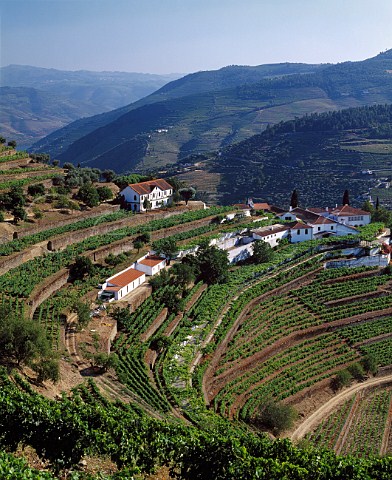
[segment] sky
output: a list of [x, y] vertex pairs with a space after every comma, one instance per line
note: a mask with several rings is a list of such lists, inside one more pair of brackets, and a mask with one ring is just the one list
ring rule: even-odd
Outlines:
[[0, 0], [0, 67], [12, 64], [28, 65], [65, 70], [121, 71], [164, 74], [192, 72], [217, 69], [229, 65], [254, 65], [287, 62], [322, 63], [364, 60], [392, 47], [392, 0]]

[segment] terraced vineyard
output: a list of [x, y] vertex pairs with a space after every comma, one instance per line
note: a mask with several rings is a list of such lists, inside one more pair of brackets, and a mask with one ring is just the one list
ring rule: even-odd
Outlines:
[[390, 435], [392, 390], [390, 386], [386, 388], [371, 388], [362, 390], [347, 400], [329, 416], [322, 421], [314, 431], [308, 434], [306, 438], [316, 445], [330, 448], [341, 454], [353, 454], [359, 457], [372, 455], [387, 454], [392, 453], [392, 436]]
[[[309, 446], [305, 461], [298, 450], [286, 441], [273, 443], [247, 427], [270, 400], [296, 406], [322, 388], [330, 390], [331, 381], [339, 371], [358, 363], [366, 356], [375, 355], [380, 366], [392, 364], [392, 312], [391, 277], [387, 270], [371, 268], [323, 270], [324, 254], [315, 241], [296, 245], [282, 245], [269, 263], [231, 267], [226, 283], [209, 285], [201, 283], [173, 287], [172, 283], [157, 289], [135, 309], [116, 310], [111, 304], [105, 318], [116, 320], [119, 333], [111, 345], [119, 360], [115, 373], [97, 375], [95, 383], [89, 381], [77, 386], [56, 403], [44, 399], [19, 377], [0, 376], [0, 412], [6, 408], [7, 416], [0, 414], [0, 443], [11, 440], [14, 423], [29, 412], [17, 440], [31, 446], [58, 468], [56, 455], [66, 467], [79, 462], [83, 455], [105, 454], [125, 474], [112, 478], [128, 478], [139, 471], [151, 472], [155, 466], [165, 465], [181, 478], [212, 478], [217, 479], [258, 478], [271, 479], [292, 478], [288, 472], [298, 471], [298, 479], [354, 478], [351, 471], [392, 471], [388, 461], [368, 460], [369, 454], [389, 453], [391, 389], [373, 389], [365, 395], [350, 398], [307, 436], [311, 443], [332, 448], [343, 454], [354, 453], [358, 458], [333, 457], [346, 476], [331, 477], [329, 469], [322, 467], [323, 474], [315, 477], [308, 458], [316, 459], [321, 453]], [[23, 314], [34, 303], [32, 320], [44, 326], [55, 350], [64, 353], [62, 317], [79, 302], [95, 296], [96, 283], [114, 272], [103, 260], [95, 260], [96, 270], [83, 280], [67, 283], [67, 269], [79, 254], [95, 259], [96, 252], [108, 252], [116, 245], [126, 245], [129, 253], [136, 235], [150, 232], [152, 241], [171, 238], [184, 244], [231, 228], [211, 220], [230, 209], [217, 207], [207, 211], [201, 210], [152, 221], [142, 225], [132, 225], [132, 215], [115, 213], [56, 227], [4, 244], [0, 250], [3, 259], [23, 253], [40, 242], [53, 240], [56, 236], [124, 220], [127, 224], [101, 235], [86, 236], [61, 250], [48, 253], [23, 263], [0, 276], [1, 304]], [[88, 374], [87, 361], [79, 359], [78, 339], [92, 335], [92, 326], [84, 332], [74, 332], [67, 362], [72, 362], [81, 377]], [[64, 278], [48, 298], [36, 300], [35, 295], [57, 281], [64, 272]], [[42, 431], [42, 440], [33, 433], [36, 423]], [[227, 447], [237, 453], [229, 460]], [[0, 457], [0, 467], [11, 460]], [[124, 401], [113, 404], [108, 397]], [[14, 464], [21, 472], [25, 466]], [[281, 465], [289, 459], [290, 467]], [[247, 226], [239, 221], [238, 228]], [[367, 450], [358, 447], [368, 444]]]

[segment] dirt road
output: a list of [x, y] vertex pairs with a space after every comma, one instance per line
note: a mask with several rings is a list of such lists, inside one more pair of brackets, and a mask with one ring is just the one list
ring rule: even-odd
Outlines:
[[358, 384], [356, 384], [344, 390], [331, 399], [310, 416], [295, 430], [291, 436], [291, 440], [296, 441], [300, 440], [302, 438], [319, 423], [331, 413], [336, 407], [340, 403], [359, 391], [363, 389], [384, 384], [392, 384], [392, 374], [381, 377], [375, 377]]

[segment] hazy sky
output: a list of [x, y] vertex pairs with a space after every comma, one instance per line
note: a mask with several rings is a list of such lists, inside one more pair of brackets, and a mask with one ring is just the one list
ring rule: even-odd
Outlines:
[[392, 48], [392, 0], [0, 0], [1, 29], [0, 65], [21, 64], [68, 70], [110, 70], [155, 73], [190, 72], [215, 69], [231, 64], [248, 65], [285, 62], [330, 63], [369, 58], [386, 49]]

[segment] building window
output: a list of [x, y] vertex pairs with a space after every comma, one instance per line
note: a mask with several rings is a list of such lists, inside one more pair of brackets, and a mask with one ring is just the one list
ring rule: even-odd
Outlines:
[[318, 231], [322, 230], [321, 229], [321, 227], [318, 227]]
[[333, 230], [333, 226], [331, 226], [331, 230]]
[[300, 235], [300, 229], [297, 230], [297, 235]]
[[305, 229], [305, 235], [309, 234], [308, 233], [308, 229]]
[[138, 199], [137, 198], [136, 194], [135, 196], [134, 194], [134, 200]]

